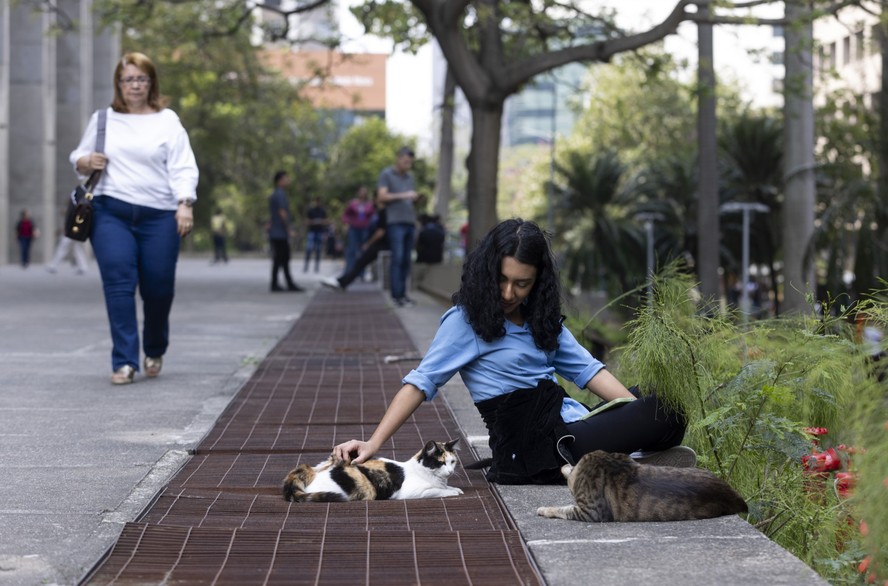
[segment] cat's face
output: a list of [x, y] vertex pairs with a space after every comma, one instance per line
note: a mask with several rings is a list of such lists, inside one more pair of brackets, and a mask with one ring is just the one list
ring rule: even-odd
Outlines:
[[453, 449], [458, 439], [445, 442], [428, 441], [421, 452], [417, 454], [416, 458], [422, 466], [429, 469], [437, 476], [444, 478], [448, 477], [454, 472], [457, 459]]

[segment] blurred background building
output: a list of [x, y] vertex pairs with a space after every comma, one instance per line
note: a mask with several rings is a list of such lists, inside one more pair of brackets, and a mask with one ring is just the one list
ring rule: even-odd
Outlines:
[[39, 11], [31, 4], [4, 0], [0, 5], [0, 264], [12, 262], [18, 257], [14, 226], [22, 208], [29, 209], [41, 233], [32, 250], [32, 262], [39, 263], [49, 261], [55, 246], [56, 234], [61, 225], [60, 210], [76, 180], [67, 156], [78, 143], [89, 116], [99, 105], [106, 105], [113, 90], [111, 73], [120, 52], [118, 35], [114, 31], [100, 30], [91, 13], [92, 0], [58, 0], [56, 11]]

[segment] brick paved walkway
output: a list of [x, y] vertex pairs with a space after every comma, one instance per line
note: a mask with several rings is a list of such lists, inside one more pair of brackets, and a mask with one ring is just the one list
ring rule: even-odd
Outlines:
[[[138, 520], [125, 526], [114, 548], [82, 583], [92, 585], [129, 584], [448, 584], [538, 584], [543, 583], [509, 514], [480, 472], [459, 468], [449, 482], [465, 491], [462, 496], [439, 499], [342, 503], [287, 503], [281, 496], [281, 482], [287, 472], [301, 462], [314, 464], [328, 456], [332, 445], [351, 438], [368, 438], [413, 362], [384, 363], [385, 355], [416, 352], [397, 315], [387, 308], [379, 291], [356, 291], [341, 295], [317, 294], [289, 334], [267, 356], [190, 458]], [[446, 440], [460, 436], [459, 428], [442, 400], [424, 404], [378, 455], [401, 460], [411, 457], [428, 440]], [[465, 444], [460, 456], [473, 460]]]

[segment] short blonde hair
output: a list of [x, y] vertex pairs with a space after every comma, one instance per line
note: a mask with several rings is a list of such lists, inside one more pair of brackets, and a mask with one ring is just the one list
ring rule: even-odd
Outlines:
[[144, 54], [137, 52], [133, 52], [124, 54], [114, 70], [114, 97], [111, 106], [114, 111], [122, 113], [129, 113], [128, 108], [123, 98], [120, 88], [122, 72], [127, 65], [134, 65], [150, 78], [150, 84], [147, 102], [150, 107], [156, 111], [162, 110], [168, 103], [168, 99], [160, 94], [159, 86], [156, 69], [152, 61]]

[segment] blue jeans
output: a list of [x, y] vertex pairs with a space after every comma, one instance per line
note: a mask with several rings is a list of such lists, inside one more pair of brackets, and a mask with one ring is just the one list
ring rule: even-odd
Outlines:
[[307, 241], [305, 255], [304, 272], [308, 271], [312, 254], [313, 252], [315, 255], [315, 272], [319, 271], [319, 265], [326, 234], [325, 232], [313, 231], [309, 230], [307, 237]]
[[410, 273], [412, 252], [414, 247], [415, 224], [411, 223], [394, 223], [387, 225], [387, 235], [389, 242], [391, 254], [390, 281], [390, 291], [393, 299], [404, 299], [406, 295], [406, 283]]
[[30, 262], [30, 249], [32, 241], [32, 237], [20, 237], [18, 238], [20, 249], [20, 261], [22, 267], [27, 267]]
[[369, 227], [360, 228], [350, 227], [347, 233], [347, 238], [345, 254], [345, 269], [344, 273], [351, 271], [362, 252], [361, 246], [368, 240], [370, 231]]
[[169, 340], [169, 316], [173, 300], [176, 266], [180, 243], [174, 211], [157, 209], [130, 204], [108, 196], [100, 196], [93, 200], [94, 216], [91, 242], [101, 275], [112, 340], [112, 369], [116, 370], [127, 364], [139, 371], [139, 336], [135, 294], [137, 286], [143, 302], [144, 320], [142, 338], [144, 354], [149, 357], [160, 357], [166, 352]]

